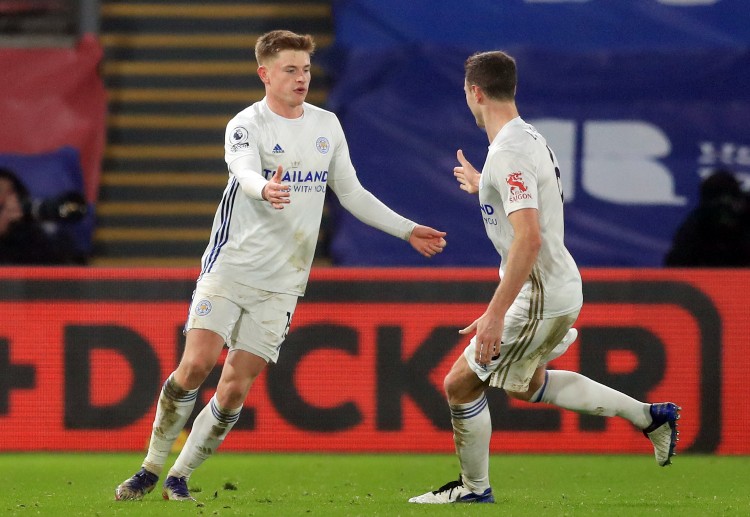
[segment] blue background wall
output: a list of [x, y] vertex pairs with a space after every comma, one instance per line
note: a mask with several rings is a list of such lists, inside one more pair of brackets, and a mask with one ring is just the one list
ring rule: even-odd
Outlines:
[[[580, 266], [660, 266], [677, 226], [697, 202], [700, 179], [718, 167], [731, 168], [750, 187], [750, 5], [744, 0], [601, 0], [555, 1], [341, 0], [334, 2], [335, 46], [320, 57], [335, 82], [327, 106], [339, 115], [348, 138], [353, 161], [365, 187], [397, 211], [417, 221], [448, 232], [449, 248], [433, 260], [435, 265], [498, 265], [498, 258], [484, 233], [477, 198], [459, 190], [452, 173], [459, 147], [478, 169], [483, 165], [488, 141], [466, 108], [463, 89], [463, 61], [474, 51], [503, 49], [516, 57], [519, 69], [518, 106], [522, 117], [543, 132], [560, 159], [566, 198], [566, 243]], [[334, 210], [336, 229], [331, 249], [336, 263], [344, 265], [424, 265], [423, 259], [402, 242], [363, 225], [343, 210]]]

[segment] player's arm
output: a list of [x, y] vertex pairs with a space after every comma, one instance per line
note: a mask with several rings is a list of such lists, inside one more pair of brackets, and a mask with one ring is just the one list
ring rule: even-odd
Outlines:
[[290, 203], [290, 191], [289, 186], [281, 182], [283, 172], [283, 168], [280, 164], [271, 179], [267, 180], [256, 170], [260, 168], [252, 156], [246, 155], [237, 159], [230, 164], [230, 170], [237, 178], [240, 184], [242, 191], [252, 199], [268, 201], [275, 209], [283, 209], [285, 204]]
[[368, 225], [409, 242], [414, 249], [424, 256], [430, 257], [442, 251], [446, 244], [445, 233], [432, 228], [420, 225], [396, 213], [388, 207], [362, 186], [355, 174], [350, 174], [342, 178], [336, 179], [329, 178], [329, 184], [336, 194], [342, 206], [359, 220]]
[[484, 314], [469, 326], [459, 332], [463, 334], [469, 334], [476, 331], [476, 361], [480, 364], [488, 364], [493, 356], [499, 354], [504, 326], [504, 317], [531, 273], [542, 245], [540, 228], [538, 218], [538, 210], [534, 208], [523, 208], [511, 213], [508, 217], [514, 231], [514, 237], [505, 261], [504, 274]]
[[252, 199], [261, 200], [264, 187], [268, 181], [263, 175], [260, 154], [255, 138], [256, 128], [251, 122], [238, 118], [230, 120], [225, 132], [224, 156], [229, 172], [234, 175], [237, 179], [243, 192]]
[[368, 225], [394, 236], [408, 241], [417, 252], [428, 258], [442, 251], [446, 244], [445, 237], [446, 233], [438, 231], [432, 228], [420, 225], [396, 213], [379, 200], [362, 186], [357, 176], [349, 155], [348, 145], [339, 121], [335, 118], [334, 152], [330, 165], [328, 184], [337, 196], [342, 206], [359, 220]]
[[531, 273], [542, 245], [541, 231], [538, 218], [538, 210], [534, 208], [523, 208], [509, 214], [508, 219], [513, 228], [514, 236], [506, 258], [503, 279], [488, 307], [489, 311], [505, 314], [515, 300]]
[[272, 177], [268, 178], [270, 171], [264, 171], [261, 160], [261, 155], [256, 136], [260, 130], [252, 121], [236, 118], [229, 122], [225, 134], [225, 160], [231, 173], [236, 177], [244, 194], [252, 199], [268, 201], [275, 209], [281, 209], [290, 202], [289, 186], [281, 183], [283, 170], [280, 164], [275, 171]]
[[479, 182], [481, 175], [476, 169], [464, 156], [462, 150], [457, 150], [457, 158], [460, 165], [453, 168], [454, 176], [459, 183], [459, 187], [470, 194], [474, 194], [478, 193], [479, 187]]

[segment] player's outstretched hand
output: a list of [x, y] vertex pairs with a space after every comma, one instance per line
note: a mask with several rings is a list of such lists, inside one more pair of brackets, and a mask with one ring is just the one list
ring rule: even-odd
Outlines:
[[447, 244], [444, 238], [447, 233], [439, 231], [432, 228], [420, 225], [417, 225], [413, 230], [409, 238], [409, 242], [415, 250], [424, 256], [429, 258], [443, 251], [443, 249]]
[[460, 184], [460, 188], [471, 194], [477, 193], [479, 189], [480, 174], [464, 156], [462, 150], [457, 150], [457, 158], [461, 166], [454, 167], [454, 176]]
[[281, 179], [283, 171], [283, 167], [279, 165], [277, 170], [274, 175], [264, 187], [262, 193], [263, 199], [267, 201], [276, 209], [283, 209], [285, 204], [290, 203], [290, 190], [289, 186], [281, 183]]

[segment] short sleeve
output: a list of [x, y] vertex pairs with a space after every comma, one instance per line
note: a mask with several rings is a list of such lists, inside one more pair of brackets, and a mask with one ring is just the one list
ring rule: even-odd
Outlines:
[[520, 154], [500, 151], [492, 154], [489, 158], [491, 184], [497, 190], [500, 195], [506, 215], [523, 208], [538, 208], [538, 178], [533, 164], [530, 158]]

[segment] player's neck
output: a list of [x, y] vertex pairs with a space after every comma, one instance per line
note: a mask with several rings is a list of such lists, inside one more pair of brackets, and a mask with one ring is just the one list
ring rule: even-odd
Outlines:
[[503, 103], [494, 103], [487, 106], [484, 115], [485, 127], [489, 141], [492, 142], [505, 125], [519, 115], [518, 111], [514, 103], [509, 102]]

